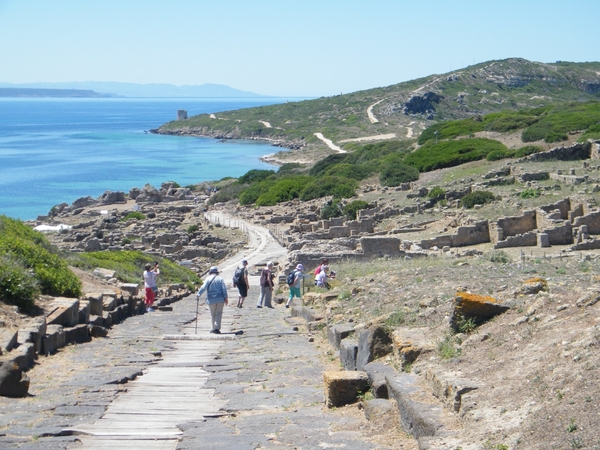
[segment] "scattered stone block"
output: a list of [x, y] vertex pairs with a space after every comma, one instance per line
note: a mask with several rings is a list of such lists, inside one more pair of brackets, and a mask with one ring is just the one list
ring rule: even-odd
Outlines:
[[10, 353], [11, 358], [18, 366], [21, 370], [25, 371], [34, 366], [36, 353], [35, 352], [35, 344], [29, 342], [20, 345]]
[[12, 361], [4, 361], [0, 367], [0, 396], [15, 398], [21, 398], [27, 396], [30, 382], [27, 376], [23, 375], [22, 371], [16, 363]]
[[340, 349], [340, 344], [343, 339], [345, 339], [354, 333], [354, 325], [350, 324], [340, 324], [328, 327], [328, 340], [331, 346], [336, 350]]
[[79, 300], [70, 298], [58, 297], [53, 302], [51, 311], [46, 319], [47, 325], [60, 325], [70, 327], [77, 325], [79, 320]]
[[117, 271], [101, 268], [96, 268], [92, 273], [92, 275], [102, 278], [106, 280], [113, 278], [115, 278], [116, 272]]
[[116, 296], [112, 296], [104, 295], [102, 297], [102, 305], [103, 311], [112, 311], [116, 308], [117, 304], [117, 301]]
[[133, 283], [123, 283], [119, 285], [120, 289], [131, 294], [131, 296], [138, 296], [139, 294], [139, 284]]
[[88, 302], [90, 307], [90, 315], [102, 315], [102, 293], [85, 293], [84, 300]]
[[88, 323], [90, 315], [90, 305], [88, 301], [84, 300], [80, 302], [79, 317], [79, 321], [77, 321], [81, 324], [85, 324]]
[[347, 371], [356, 371], [357, 369], [356, 363], [357, 359], [358, 349], [358, 341], [347, 339], [341, 340], [340, 351], [340, 360], [343, 368]]
[[18, 345], [18, 331], [4, 330], [0, 330], [0, 349], [2, 353], [10, 352], [13, 349]]
[[373, 326], [364, 330], [359, 333], [358, 343], [357, 364], [357, 370], [362, 371], [365, 365], [380, 357], [387, 355], [392, 352], [392, 339], [386, 330], [381, 326]]
[[419, 401], [414, 400], [413, 397], [418, 390], [418, 384], [416, 378], [410, 374], [403, 373], [394, 375], [386, 375], [387, 384], [390, 392], [390, 397], [395, 399], [397, 404], [401, 422], [404, 429], [419, 441], [422, 437], [433, 436], [441, 430], [443, 426], [440, 420], [440, 413], [441, 407]]
[[306, 307], [300, 306], [293, 306], [291, 309], [291, 317], [299, 317], [303, 318], [307, 322], [313, 322], [323, 320], [324, 317], [321, 314], [314, 310]]
[[94, 338], [105, 337], [108, 335], [108, 329], [102, 326], [98, 325], [88, 325], [89, 331], [90, 336]]
[[536, 294], [541, 291], [548, 291], [547, 281], [545, 279], [536, 277], [525, 281], [519, 290], [519, 294], [526, 295]]
[[450, 321], [450, 326], [456, 331], [460, 332], [463, 324], [469, 320], [473, 320], [475, 325], [479, 325], [500, 314], [511, 308], [507, 305], [500, 304], [494, 297], [477, 295], [465, 292], [457, 292], [453, 302], [453, 312]]
[[65, 341], [65, 345], [77, 343], [81, 343], [86, 342], [90, 340], [90, 336], [89, 331], [87, 324], [81, 324], [74, 327], [66, 328], [64, 330]]
[[368, 364], [364, 367], [364, 371], [367, 373], [372, 392], [375, 398], [381, 398], [385, 399], [389, 398], [389, 393], [387, 383], [387, 376], [393, 376], [397, 373], [393, 368], [385, 364], [377, 362], [373, 362]]
[[479, 388], [477, 384], [463, 378], [451, 376], [448, 374], [441, 374], [428, 368], [425, 372], [425, 377], [432, 387], [432, 393], [445, 404], [447, 408], [454, 412], [459, 412], [461, 407], [462, 399], [463, 395]]
[[53, 354], [60, 348], [64, 347], [65, 343], [65, 336], [64, 331], [62, 326], [58, 325], [48, 325], [47, 328], [46, 333], [43, 337], [42, 342], [42, 354], [47, 355]]
[[434, 344], [429, 341], [430, 332], [428, 328], [404, 328], [395, 330], [392, 334], [394, 356], [401, 362], [403, 369], [406, 365], [414, 363], [421, 354], [430, 353], [435, 349]]
[[369, 386], [367, 373], [355, 371], [354, 372], [344, 371], [330, 371], [323, 374], [324, 380], [325, 398], [325, 402], [328, 408], [343, 406], [349, 404], [356, 402], [360, 393], [368, 392]]

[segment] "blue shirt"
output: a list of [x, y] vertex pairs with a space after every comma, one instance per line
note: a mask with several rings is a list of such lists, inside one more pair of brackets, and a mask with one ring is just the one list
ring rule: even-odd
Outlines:
[[217, 275], [213, 275], [212, 277], [207, 278], [198, 292], [197, 295], [200, 296], [207, 290], [207, 295], [206, 304], [223, 303], [228, 297], [226, 285], [223, 279]]

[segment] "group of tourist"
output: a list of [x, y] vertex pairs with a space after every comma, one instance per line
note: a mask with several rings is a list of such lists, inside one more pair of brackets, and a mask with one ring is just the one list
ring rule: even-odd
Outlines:
[[[220, 335], [221, 323], [224, 306], [228, 304], [228, 295], [225, 281], [220, 277], [218, 268], [214, 266], [209, 269], [207, 278], [197, 293], [198, 302], [201, 295], [206, 291], [206, 303], [209, 308], [211, 316], [211, 333]], [[270, 260], [261, 271], [259, 284], [260, 292], [256, 308], [272, 308], [272, 296], [274, 289], [274, 275], [272, 271], [274, 263]], [[145, 295], [146, 312], [154, 312], [153, 304], [156, 297], [157, 287], [157, 277], [160, 273], [157, 261], [152, 268], [152, 264], [146, 264], [144, 273]], [[233, 279], [233, 284], [238, 290], [239, 295], [236, 307], [242, 308], [250, 287], [248, 279], [248, 262], [245, 258], [241, 263], [241, 267], [237, 267]], [[302, 264], [298, 264], [292, 272], [289, 283], [289, 295], [285, 307], [289, 308], [293, 298], [301, 299], [301, 287], [303, 279], [309, 277], [303, 273], [304, 268]], [[314, 273], [316, 287], [330, 288], [328, 280], [335, 278], [335, 272], [329, 271], [328, 259], [323, 259], [322, 263], [318, 266]]]

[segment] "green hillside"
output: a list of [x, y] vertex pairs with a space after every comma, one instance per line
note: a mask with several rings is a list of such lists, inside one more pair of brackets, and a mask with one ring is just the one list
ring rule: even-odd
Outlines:
[[[441, 75], [435, 75], [390, 86], [311, 100], [230, 111], [214, 115], [202, 114], [185, 120], [170, 122], [153, 131], [166, 134], [186, 134], [210, 136], [221, 138], [259, 138], [280, 140], [282, 145], [297, 148], [305, 146], [327, 147], [313, 135], [319, 131], [341, 147], [347, 145], [343, 140], [370, 136], [394, 134], [397, 139], [416, 138], [422, 130], [439, 121], [471, 118], [502, 111], [533, 109], [566, 102], [600, 100], [600, 62], [580, 63], [559, 62], [550, 64], [539, 63], [517, 58], [503, 60], [486, 62]], [[367, 114], [370, 108], [372, 118]]]

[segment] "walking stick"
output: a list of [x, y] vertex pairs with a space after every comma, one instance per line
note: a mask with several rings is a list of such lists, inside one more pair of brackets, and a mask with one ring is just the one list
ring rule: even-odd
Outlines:
[[195, 328], [195, 334], [197, 334], [198, 317], [199, 303], [199, 298], [200, 298], [197, 294], [197, 304], [196, 311]]

